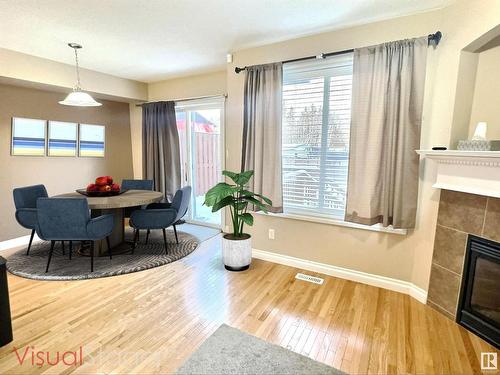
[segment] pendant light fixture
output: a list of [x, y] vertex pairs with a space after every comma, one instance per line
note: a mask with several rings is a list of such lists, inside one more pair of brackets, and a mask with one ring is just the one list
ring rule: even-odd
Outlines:
[[76, 70], [77, 83], [73, 90], [63, 101], [59, 101], [59, 104], [70, 106], [76, 106], [87, 107], [96, 106], [100, 106], [103, 104], [94, 100], [91, 95], [85, 92], [81, 89], [80, 80], [79, 68], [78, 53], [78, 49], [82, 48], [81, 44], [73, 43], [68, 43], [69, 47], [73, 48], [75, 54]]

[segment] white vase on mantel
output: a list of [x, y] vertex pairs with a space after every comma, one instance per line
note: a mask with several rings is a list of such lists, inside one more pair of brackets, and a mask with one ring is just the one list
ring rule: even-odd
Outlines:
[[245, 234], [240, 238], [236, 237], [232, 234], [224, 234], [222, 241], [222, 255], [225, 268], [230, 271], [243, 271], [248, 269], [251, 263], [252, 257], [251, 235]]

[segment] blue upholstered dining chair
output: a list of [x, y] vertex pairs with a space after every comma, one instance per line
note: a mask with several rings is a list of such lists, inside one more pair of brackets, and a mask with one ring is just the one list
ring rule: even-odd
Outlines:
[[16, 188], [13, 191], [13, 196], [16, 209], [15, 217], [18, 223], [25, 228], [31, 229], [31, 233], [28, 247], [26, 255], [29, 255], [37, 224], [37, 199], [39, 198], [48, 197], [47, 191], [44, 185], [40, 184], [26, 187]]
[[168, 254], [166, 235], [165, 229], [175, 223], [177, 214], [176, 210], [172, 208], [159, 208], [157, 209], [142, 209], [132, 212], [129, 223], [131, 227], [135, 229], [132, 251], [133, 254], [137, 241], [138, 241], [139, 231], [144, 229], [148, 231], [148, 233], [152, 230], [162, 229], [165, 249], [165, 253]]
[[91, 256], [91, 272], [93, 272], [94, 254], [94, 241], [106, 238], [110, 260], [112, 256], [108, 236], [112, 233], [114, 222], [113, 215], [109, 214], [100, 216], [95, 218], [91, 218], [87, 200], [86, 198], [39, 198], [37, 201], [37, 212], [38, 224], [36, 230], [39, 237], [43, 239], [51, 242], [51, 246], [48, 257], [46, 272], [48, 272], [54, 247], [56, 241], [69, 240], [71, 247], [72, 241], [91, 241], [91, 247], [90, 252]]
[[[122, 180], [121, 190], [144, 190], [153, 191], [153, 180], [126, 179]], [[128, 207], [124, 208], [123, 213], [123, 218], [130, 218], [132, 212], [143, 207], [139, 206], [135, 206], [133, 207]]]
[[122, 182], [121, 189], [124, 190], [149, 190], [149, 191], [153, 190], [153, 180], [149, 180], [127, 179], [123, 179]]
[[[191, 186], [186, 186], [176, 191], [173, 199], [171, 203], [153, 203], [148, 205], [146, 209], [160, 209], [171, 208], [175, 209], [177, 213], [173, 226], [175, 236], [177, 245], [179, 244], [176, 226], [183, 223], [182, 219], [186, 214], [189, 208], [189, 204], [191, 199], [191, 194], [192, 190]], [[148, 242], [149, 232], [148, 230], [146, 239], [146, 243]]]

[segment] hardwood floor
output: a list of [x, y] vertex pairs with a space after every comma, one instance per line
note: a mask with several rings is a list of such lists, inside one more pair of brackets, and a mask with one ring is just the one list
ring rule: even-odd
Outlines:
[[[220, 236], [207, 241], [191, 255], [175, 263], [147, 271], [104, 279], [63, 282], [45, 282], [29, 280], [9, 275], [9, 281], [15, 341], [0, 349], [0, 373], [86, 374], [91, 373], [165, 373], [174, 371], [222, 322], [352, 374], [442, 374], [461, 374], [480, 373], [480, 352], [495, 351], [490, 345], [430, 308], [402, 294], [327, 276], [322, 286], [294, 279], [297, 269], [254, 259], [251, 270], [241, 273], [229, 273], [222, 268], [220, 257]], [[64, 364], [36, 366], [31, 363], [31, 352], [48, 351], [52, 362], [56, 359], [56, 352], [78, 351], [81, 346], [83, 351], [83, 364], [78, 366]], [[21, 356], [29, 349], [24, 363], [20, 367], [14, 346]], [[73, 363], [66, 354], [67, 363]]]

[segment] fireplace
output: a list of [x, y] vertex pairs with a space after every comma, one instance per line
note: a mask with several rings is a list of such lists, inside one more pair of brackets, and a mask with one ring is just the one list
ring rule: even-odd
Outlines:
[[462, 280], [456, 317], [456, 321], [460, 324], [478, 335], [498, 348], [500, 347], [500, 243], [472, 235], [469, 235], [467, 241]]

